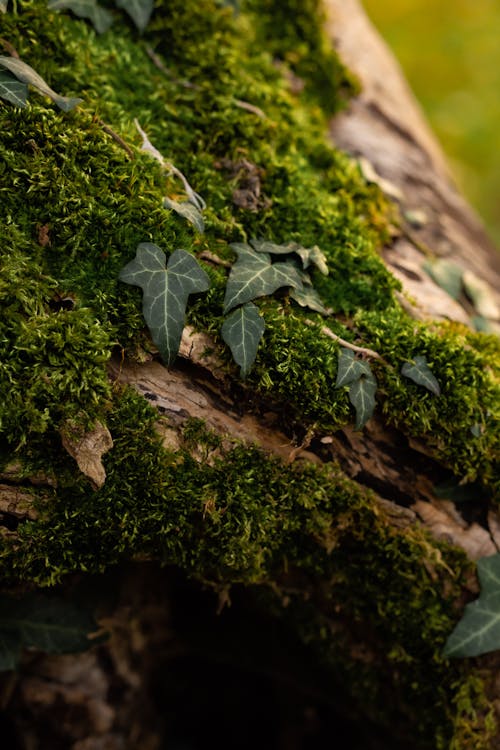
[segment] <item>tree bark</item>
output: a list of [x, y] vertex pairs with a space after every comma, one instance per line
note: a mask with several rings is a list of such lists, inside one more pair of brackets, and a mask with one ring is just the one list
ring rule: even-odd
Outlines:
[[[2, 677], [1, 707], [8, 747], [36, 750], [46, 747], [76, 750], [123, 750], [195, 747], [218, 740], [222, 747], [306, 748], [333, 736], [340, 746], [376, 748], [438, 748], [412, 704], [412, 695], [405, 681], [405, 653], [391, 661], [380, 630], [371, 627], [366, 605], [348, 603], [352, 593], [342, 586], [342, 571], [316, 574], [290, 559], [274, 577], [248, 583], [240, 573], [215, 580], [208, 562], [205, 576], [172, 564], [163, 569], [153, 553], [150, 559], [122, 561], [86, 583], [84, 569], [65, 579], [61, 589], [67, 593], [85, 585], [106, 590], [97, 609], [99, 624], [111, 637], [82, 654], [48, 655], [25, 653], [19, 670]], [[436, 495], [435, 486], [448, 474], [425, 441], [407, 437], [378, 414], [360, 432], [349, 426], [327, 435], [305, 419], [301, 430], [284, 417], [284, 400], [261, 399], [229, 375], [216, 340], [186, 325], [178, 362], [168, 369], [155, 358], [140, 364], [115, 355], [107, 367], [113, 388], [131, 387], [158, 411], [156, 429], [167, 452], [188, 452], [198, 465], [213, 463], [244, 443], [279, 461], [284, 471], [310, 466], [341, 473], [369, 499], [375, 536], [398, 539], [398, 553], [386, 563], [404, 569], [405, 540], [421, 553], [417, 564], [429, 579], [429, 588], [446, 596], [453, 590], [450, 608], [458, 619], [464, 604], [478, 592], [472, 561], [500, 551], [500, 517], [492, 500], [463, 515], [459, 506]], [[429, 258], [451, 259], [488, 285], [488, 322], [492, 330], [500, 324], [500, 258], [476, 216], [454, 187], [444, 159], [394, 61], [355, 0], [327, 0], [325, 29], [346, 65], [360, 78], [361, 92], [330, 123], [330, 141], [359, 161], [368, 180], [377, 183], [399, 207], [403, 221], [381, 253], [388, 267], [402, 283], [401, 304], [417, 320], [447, 319], [470, 325], [475, 310], [465, 295], [454, 301], [422, 268]], [[498, 656], [492, 654], [456, 667], [456, 683], [480, 676], [484, 687], [479, 700], [464, 709], [454, 697], [447, 708], [454, 749], [500, 747], [500, 734], [484, 728], [500, 707], [497, 679]], [[54, 478], [39, 471], [26, 476], [13, 462], [0, 474], [0, 506], [7, 540], [17, 540], [17, 524], [36, 523], [40, 507], [54, 492]], [[61, 451], [68, 450], [96, 489], [107, 481], [103, 473], [112, 435], [103, 427], [90, 441], [90, 462], [82, 463], [82, 435], [63, 433]], [[358, 510], [339, 514], [330, 530], [314, 542], [319, 549], [360, 557], [372, 542], [357, 538]], [[185, 431], [191, 420], [199, 420], [221, 440], [214, 448], [187, 443]], [[417, 650], [424, 665], [432, 653], [423, 636]], [[384, 608], [382, 582], [368, 606]], [[418, 575], [410, 564], [400, 580]], [[427, 683], [428, 701], [432, 705], [435, 686]], [[341, 664], [330, 654], [337, 648], [343, 651]], [[352, 671], [356, 675], [345, 692], [343, 687]], [[378, 676], [373, 688], [364, 673]], [[381, 705], [394, 707], [381, 718]], [[214, 510], [206, 503], [202, 518]]]

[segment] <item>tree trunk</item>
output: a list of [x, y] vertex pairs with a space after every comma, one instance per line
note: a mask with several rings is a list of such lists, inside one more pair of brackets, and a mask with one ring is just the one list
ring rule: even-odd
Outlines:
[[[5, 607], [37, 592], [93, 613], [98, 625], [95, 645], [82, 652], [55, 654], [29, 648], [1, 679], [2, 731], [6, 748], [96, 750], [261, 746], [289, 750], [330, 744], [352, 748], [499, 748], [497, 653], [459, 661], [442, 657], [444, 643], [478, 589], [474, 561], [500, 551], [498, 440], [500, 258], [475, 215], [455, 189], [439, 149], [397, 67], [356, 0], [328, 0], [321, 19], [313, 2], [281, 3], [253, 0], [236, 12], [221, 4], [160, 3], [142, 37], [118, 14], [112, 29], [97, 37], [86, 22], [27, 2], [1, 16], [5, 55], [19, 55], [61, 93], [83, 96], [78, 110], [61, 112], [32, 93], [26, 110], [1, 102], [3, 170], [0, 183], [7, 207], [3, 236], [5, 352], [14, 352], [1, 380], [5, 405], [0, 481]], [[299, 308], [283, 291], [259, 301], [266, 328], [253, 370], [243, 381], [220, 335], [224, 286], [235, 255], [227, 245], [255, 238], [320, 246], [329, 264], [329, 277], [312, 276], [330, 316]], [[141, 241], [188, 250], [202, 262], [213, 283], [207, 297], [193, 298], [176, 362], [166, 368], [143, 325], [140, 293], [117, 280]], [[363, 429], [357, 429], [346, 388], [336, 388], [338, 352], [353, 350], [358, 361], [371, 364], [378, 382], [376, 411]], [[184, 185], [139, 150], [134, 116], [167, 161], [176, 165], [207, 201], [204, 235], [160, 203], [164, 194], [180, 202]], [[424, 354], [442, 390], [439, 396], [400, 376], [403, 364]], [[11, 659], [13, 626], [5, 617], [0, 636]], [[17, 618], [16, 643], [31, 647], [23, 618]], [[69, 650], [53, 642], [47, 652]]]

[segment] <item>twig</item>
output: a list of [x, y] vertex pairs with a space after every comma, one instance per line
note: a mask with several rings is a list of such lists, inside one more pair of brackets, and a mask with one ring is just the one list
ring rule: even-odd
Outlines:
[[17, 59], [20, 59], [20, 56], [14, 46], [8, 41], [2, 38], [0, 38], [0, 43], [3, 47], [9, 54], [11, 56]]
[[235, 105], [264, 119], [267, 119], [267, 117], [263, 110], [258, 107], [247, 102], [243, 100], [234, 98], [233, 100]]
[[205, 250], [200, 253], [198, 257], [211, 263], [228, 268], [229, 268], [233, 265], [228, 261], [222, 259], [217, 255], [208, 250]]
[[185, 79], [179, 79], [175, 77], [168, 67], [163, 62], [159, 56], [155, 53], [151, 47], [147, 46], [145, 48], [147, 54], [150, 58], [155, 66], [169, 78], [172, 82], [185, 88], [196, 90], [200, 90], [201, 87]]
[[134, 153], [128, 144], [124, 141], [122, 137], [117, 134], [114, 130], [100, 119], [101, 118], [95, 117], [97, 122], [107, 134], [111, 136], [115, 142], [119, 144], [126, 152], [131, 160], [135, 159]]
[[[358, 346], [345, 340], [336, 334], [329, 328], [326, 326], [321, 326], [320, 331], [322, 334], [336, 341], [344, 347], [363, 355], [375, 359], [377, 359], [387, 364], [387, 363], [380, 354], [375, 351], [368, 348]], [[305, 323], [309, 326], [313, 327], [317, 325], [315, 322], [309, 319], [305, 319]]]

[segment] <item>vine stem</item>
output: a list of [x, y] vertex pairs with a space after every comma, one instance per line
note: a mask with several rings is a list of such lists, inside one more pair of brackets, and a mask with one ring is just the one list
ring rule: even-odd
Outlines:
[[[329, 328], [326, 326], [321, 326], [320, 331], [322, 334], [336, 341], [344, 347], [370, 358], [377, 359], [383, 363], [387, 364], [383, 357], [377, 352], [368, 348], [359, 346], [345, 340], [336, 334]], [[313, 327], [318, 324], [310, 319], [305, 319], [306, 325]]]

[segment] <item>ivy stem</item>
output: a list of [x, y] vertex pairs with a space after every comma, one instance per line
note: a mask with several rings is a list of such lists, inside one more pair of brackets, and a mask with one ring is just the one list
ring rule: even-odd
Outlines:
[[[326, 326], [321, 326], [320, 332], [324, 335], [339, 343], [342, 346], [370, 358], [377, 359], [385, 364], [388, 364], [380, 354], [375, 351], [365, 347], [358, 346], [350, 342], [345, 340], [336, 334], [329, 328]], [[310, 319], [305, 319], [306, 325], [313, 327], [318, 324]]]

